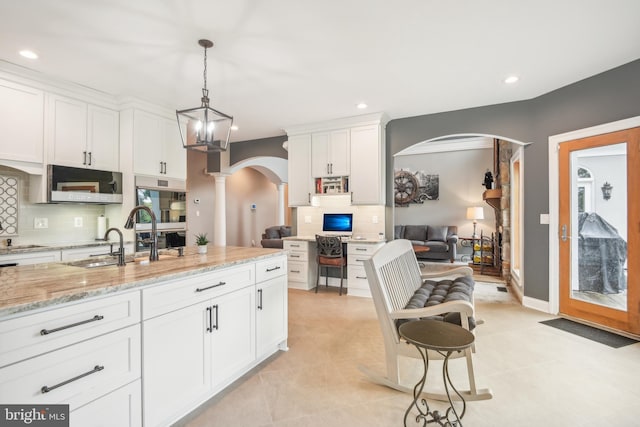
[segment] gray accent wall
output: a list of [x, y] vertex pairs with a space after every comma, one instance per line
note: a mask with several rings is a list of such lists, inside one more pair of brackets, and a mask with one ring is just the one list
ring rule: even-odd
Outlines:
[[[553, 135], [632, 117], [640, 116], [640, 59], [633, 62], [562, 88], [530, 100], [427, 115], [393, 120], [388, 123], [386, 131], [387, 139], [386, 152], [388, 161], [386, 167], [387, 177], [393, 177], [393, 155], [416, 143], [441, 136], [464, 133], [496, 135], [532, 144], [524, 149], [524, 276], [525, 296], [545, 301], [549, 301], [549, 249], [548, 225], [539, 224], [539, 214], [548, 213], [548, 138]], [[387, 179], [387, 201], [393, 201], [392, 180]]]
[[289, 140], [287, 135], [260, 139], [248, 141], [236, 142], [230, 144], [230, 165], [233, 165], [243, 160], [253, 157], [278, 157], [286, 159], [288, 158], [288, 153], [282, 146], [283, 142]]

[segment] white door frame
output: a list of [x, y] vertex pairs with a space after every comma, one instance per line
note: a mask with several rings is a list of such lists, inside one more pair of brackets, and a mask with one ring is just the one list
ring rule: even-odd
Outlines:
[[558, 153], [559, 145], [563, 142], [623, 130], [640, 126], [640, 116], [578, 130], [556, 135], [550, 136], [548, 148], [549, 158], [549, 267], [549, 313], [556, 314], [559, 312], [559, 243], [558, 239], [559, 227], [559, 205], [558, 201], [559, 193], [559, 169]]

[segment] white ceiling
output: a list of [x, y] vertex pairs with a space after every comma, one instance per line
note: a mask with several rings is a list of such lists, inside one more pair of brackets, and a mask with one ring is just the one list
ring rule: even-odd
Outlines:
[[[289, 126], [384, 110], [392, 119], [532, 98], [636, 59], [640, 58], [640, 1], [634, 0], [304, 0], [43, 0], [2, 0], [0, 7], [0, 60], [35, 70], [54, 78], [73, 82], [118, 96], [133, 96], [176, 110], [200, 105], [204, 55], [196, 40], [204, 37], [213, 40], [216, 46], [208, 51], [208, 83], [214, 108], [234, 116], [239, 129], [233, 136], [236, 141], [279, 135]], [[21, 58], [16, 52], [27, 47], [41, 55], [37, 61]], [[507, 86], [501, 81], [509, 74], [519, 74], [520, 82]], [[358, 102], [366, 102], [370, 107], [365, 111], [354, 108]]]

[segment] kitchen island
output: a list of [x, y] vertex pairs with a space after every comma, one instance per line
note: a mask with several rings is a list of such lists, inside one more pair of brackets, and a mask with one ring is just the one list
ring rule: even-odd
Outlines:
[[153, 426], [170, 425], [213, 396], [276, 351], [287, 349], [287, 299], [286, 254], [279, 250], [257, 248], [209, 247], [209, 253], [200, 256], [194, 248], [186, 248], [184, 256], [177, 256], [177, 251], [164, 252], [159, 261], [149, 263], [139, 258], [123, 267], [112, 266], [89, 268], [53, 263], [4, 268], [0, 270], [0, 401], [4, 404], [70, 404], [71, 426], [92, 426], [101, 417], [109, 420], [108, 425], [129, 426]]

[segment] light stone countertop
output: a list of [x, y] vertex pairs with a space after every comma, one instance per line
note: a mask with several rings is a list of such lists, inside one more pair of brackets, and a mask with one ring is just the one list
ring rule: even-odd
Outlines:
[[[342, 240], [345, 243], [364, 243], [369, 244], [386, 242], [386, 240], [372, 239], [373, 238], [346, 237], [348, 238], [343, 237]], [[289, 237], [283, 237], [282, 240], [299, 241], [308, 241], [315, 242], [315, 236], [291, 236]]]
[[[95, 241], [89, 241], [72, 243], [50, 244], [35, 245], [27, 244], [20, 244], [9, 246], [4, 246], [0, 247], [0, 255], [6, 255], [28, 253], [34, 253], [48, 251], [94, 247], [115, 245], [115, 246], [119, 245], [119, 241], [93, 240]], [[127, 244], [133, 243], [132, 240], [124, 243]]]
[[285, 254], [283, 250], [245, 247], [225, 247], [209, 246], [207, 254], [198, 254], [196, 246], [184, 248], [184, 257], [177, 257], [177, 251], [173, 250], [161, 252], [161, 259], [155, 262], [143, 263], [131, 262], [122, 268], [115, 265], [90, 268], [71, 266], [60, 263], [50, 263], [0, 268], [0, 319], [15, 314], [64, 303], [154, 284], [161, 281], [184, 277]]

